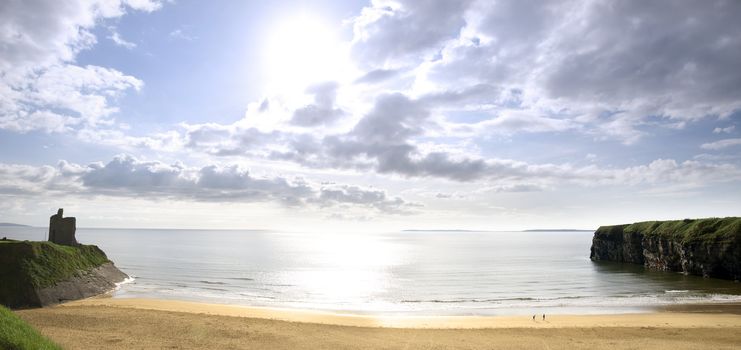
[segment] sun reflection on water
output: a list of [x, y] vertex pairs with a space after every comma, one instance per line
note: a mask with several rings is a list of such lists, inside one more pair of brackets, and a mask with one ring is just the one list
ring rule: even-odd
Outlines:
[[300, 286], [309, 299], [335, 304], [364, 305], [363, 309], [374, 309], [374, 299], [380, 303], [376, 306], [381, 308], [380, 296], [387, 291], [391, 278], [390, 274], [393, 267], [399, 263], [399, 257], [396, 249], [392, 243], [378, 236], [360, 236], [322, 235], [302, 242], [311, 253], [306, 255], [304, 268], [286, 272], [284, 282]]

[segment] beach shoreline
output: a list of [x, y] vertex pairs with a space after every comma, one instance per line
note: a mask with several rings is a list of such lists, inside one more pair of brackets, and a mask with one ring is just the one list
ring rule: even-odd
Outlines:
[[644, 348], [673, 350], [707, 348], [720, 349], [737, 349], [741, 341], [741, 317], [738, 304], [726, 305], [726, 313], [719, 304], [708, 308], [698, 305], [691, 310], [661, 311], [639, 314], [592, 315], [546, 315], [545, 321], [540, 314], [534, 321], [531, 316], [389, 316], [344, 314], [318, 311], [251, 307], [156, 299], [92, 298], [51, 307], [15, 311], [18, 315], [46, 336], [68, 349], [161, 349], [166, 348], [189, 349], [377, 349], [590, 349], [631, 349]]
[[342, 326], [396, 328], [459, 329], [518, 328], [589, 327], [696, 327], [712, 325], [719, 326], [741, 326], [741, 303], [690, 304], [672, 305], [656, 307], [653, 311], [634, 313], [595, 314], [547, 314], [544, 320], [542, 313], [534, 314], [535, 318], [530, 315], [506, 315], [486, 316], [472, 315], [460, 316], [440, 315], [436, 316], [422, 315], [405, 315], [365, 314], [317, 310], [223, 304], [176, 300], [141, 298], [112, 298], [108, 296], [100, 296], [82, 300], [74, 301], [56, 306], [61, 308], [78, 307], [105, 307], [160, 311], [272, 320]]

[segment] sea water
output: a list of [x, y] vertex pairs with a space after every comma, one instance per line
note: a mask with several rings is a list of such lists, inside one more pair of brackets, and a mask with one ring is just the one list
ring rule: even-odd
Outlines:
[[[236, 230], [89, 229], [81, 228], [77, 233], [78, 242], [99, 245], [121, 270], [134, 277], [133, 281], [122, 285], [113, 295], [117, 298], [143, 297], [258, 306], [281, 307], [378, 314], [443, 315], [477, 315], [554, 313], [616, 313], [644, 311], [663, 305], [741, 301], [741, 284], [717, 279], [709, 279], [672, 272], [648, 271], [641, 266], [589, 261], [592, 232], [497, 232], [419, 231], [380, 233], [319, 234], [315, 233]], [[0, 236], [18, 239], [41, 240], [46, 237], [46, 229], [0, 227]]]

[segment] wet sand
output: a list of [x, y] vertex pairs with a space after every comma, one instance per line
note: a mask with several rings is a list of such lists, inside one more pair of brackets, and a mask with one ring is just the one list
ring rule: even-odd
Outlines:
[[17, 311], [19, 315], [50, 338], [69, 349], [164, 349], [401, 349], [695, 349], [700, 348], [741, 349], [741, 317], [738, 305], [686, 307], [680, 310], [637, 314], [600, 315], [548, 315], [544, 322], [540, 317], [534, 322], [530, 316], [475, 317], [471, 316], [410, 317], [406, 316], [373, 316], [298, 310], [248, 307], [165, 300], [95, 298], [48, 308]]

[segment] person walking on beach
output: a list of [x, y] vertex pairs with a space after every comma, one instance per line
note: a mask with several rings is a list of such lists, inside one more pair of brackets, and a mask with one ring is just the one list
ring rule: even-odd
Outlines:
[[546, 317], [545, 313], [544, 315], [543, 313], [542, 320], [545, 321]]
[[532, 318], [533, 321], [535, 321], [536, 315], [534, 314]]

